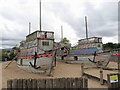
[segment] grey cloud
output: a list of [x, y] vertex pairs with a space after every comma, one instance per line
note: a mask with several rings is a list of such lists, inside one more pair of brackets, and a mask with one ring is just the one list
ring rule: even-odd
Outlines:
[[17, 41], [22, 39], [12, 39], [4, 38], [3, 36], [2, 41]]
[[[68, 7], [66, 3], [66, 5], [62, 3], [54, 3], [55, 8], [51, 9], [54, 11], [55, 15], [59, 17], [64, 21], [67, 23], [75, 30], [76, 34], [79, 38], [81, 37], [85, 37], [85, 26], [84, 17], [86, 14], [88, 17], [88, 29], [90, 36], [94, 35], [94, 32], [96, 32], [96, 35], [100, 36], [104, 36], [108, 37], [117, 35], [116, 30], [117, 32], [117, 26], [116, 22], [118, 21], [117, 15], [117, 11], [118, 7], [117, 6], [117, 2], [106, 2], [102, 3], [101, 7], [99, 8], [95, 8], [91, 2], [87, 2], [83, 3], [83, 4], [85, 8], [84, 11], [84, 16], [81, 16], [78, 18], [74, 17], [74, 13], [71, 13], [73, 12], [69, 9], [69, 5]], [[106, 24], [111, 23], [113, 24], [113, 27], [111, 27]], [[101, 28], [102, 30], [98, 29]], [[78, 11], [79, 13], [79, 8]]]
[[[95, 8], [91, 2], [85, 1], [87, 2], [83, 3], [83, 6], [79, 6], [78, 10], [78, 12], [82, 12], [79, 9], [80, 7], [84, 7], [84, 14], [78, 16], [80, 17], [75, 17], [75, 13], [72, 12], [74, 11], [70, 9], [70, 5], [66, 3], [60, 2], [47, 2], [48, 6], [44, 7], [42, 7], [42, 12], [44, 12], [44, 14], [42, 14], [42, 29], [44, 30], [49, 29], [54, 31], [55, 33], [55, 37], [57, 42], [60, 38], [58, 31], [55, 27], [54, 29], [54, 24], [52, 23], [57, 23], [57, 21], [51, 19], [51, 18], [50, 14], [54, 14], [55, 18], [58, 18], [65, 23], [67, 23], [75, 32], [77, 37], [80, 38], [85, 38], [85, 25], [84, 16], [87, 15], [88, 17], [88, 27], [89, 37], [94, 36], [110, 37], [118, 35], [117, 32], [117, 23], [118, 19], [117, 17], [118, 15], [117, 10], [118, 12], [117, 2], [104, 2], [102, 3], [100, 8]], [[13, 45], [20, 42], [21, 40], [25, 40], [25, 37], [28, 33], [28, 22], [30, 21], [32, 24], [31, 32], [32, 32], [37, 29], [39, 29], [39, 12], [37, 13], [35, 12], [35, 8], [30, 10], [27, 8], [25, 13], [23, 6], [22, 8], [22, 6], [28, 3], [28, 0], [17, 0], [18, 4], [19, 4], [20, 2], [21, 8], [14, 10], [12, 10], [9, 6], [9, 10], [8, 7], [6, 12], [6, 10], [2, 10], [0, 11], [0, 15], [11, 22], [15, 22], [18, 24], [20, 24], [23, 29], [10, 29], [9, 25], [8, 24], [4, 24], [3, 34], [2, 35], [3, 45], [6, 46], [10, 44], [11, 45]], [[43, 15], [46, 14], [46, 13], [48, 9], [49, 13], [48, 15]], [[23, 12], [19, 12], [19, 10], [22, 11], [23, 9]], [[12, 42], [13, 44], [10, 43]], [[76, 41], [77, 43], [77, 40]]]

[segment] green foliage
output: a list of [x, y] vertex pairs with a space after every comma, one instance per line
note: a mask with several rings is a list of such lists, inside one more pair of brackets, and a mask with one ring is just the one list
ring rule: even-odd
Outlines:
[[8, 53], [4, 50], [2, 50], [2, 56], [0, 56], [1, 59], [2, 57], [2, 61], [6, 61], [5, 60], [6, 57], [8, 60], [9, 56]]
[[9, 59], [10, 60], [11, 60], [15, 57], [14, 50], [13, 48], [10, 52]]
[[104, 50], [108, 50], [120, 48], [120, 43], [116, 44], [118, 43], [107, 42], [109, 43], [103, 44], [103, 48]]
[[73, 45], [72, 50], [75, 50], [77, 48], [77, 44], [76, 46], [74, 46]]
[[0, 59], [2, 59], [2, 61], [5, 61], [5, 58], [7, 58], [7, 60], [11, 60], [17, 55], [14, 54], [14, 50], [19, 50], [17, 47], [17, 43], [16, 46], [13, 47], [12, 50], [8, 51], [10, 50], [5, 51], [7, 50], [1, 50], [0, 54], [1, 53]]
[[1, 64], [3, 62], [1, 61], [0, 61]]
[[65, 37], [59, 42], [64, 43], [69, 43], [70, 41]]
[[16, 47], [15, 45], [10, 52], [9, 59], [10, 60], [12, 60], [16, 55], [15, 53], [14, 55], [14, 50], [18, 50], [19, 52], [19, 48], [17, 47], [18, 45], [16, 43]]

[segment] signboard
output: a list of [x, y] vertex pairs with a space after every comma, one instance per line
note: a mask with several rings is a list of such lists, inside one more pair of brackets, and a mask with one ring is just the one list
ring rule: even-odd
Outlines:
[[113, 83], [118, 82], [118, 75], [114, 75], [110, 76], [110, 83]]

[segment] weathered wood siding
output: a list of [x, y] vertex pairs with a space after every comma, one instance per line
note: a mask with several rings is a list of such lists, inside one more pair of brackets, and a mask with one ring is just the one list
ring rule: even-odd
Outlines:
[[41, 79], [16, 79], [8, 80], [7, 83], [7, 88], [11, 90], [11, 89], [15, 88], [13, 89], [18, 88], [26, 89], [33, 88], [37, 88], [35, 89], [44, 88], [87, 88], [88, 86], [88, 80], [85, 78], [80, 78], [82, 77], [78, 78], [79, 77], [75, 78], [55, 78]]

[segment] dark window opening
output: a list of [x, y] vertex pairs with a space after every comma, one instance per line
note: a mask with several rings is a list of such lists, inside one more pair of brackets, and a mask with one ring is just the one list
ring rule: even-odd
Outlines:
[[63, 57], [62, 55], [61, 60], [64, 60], [64, 56]]
[[64, 50], [64, 46], [63, 48], [60, 49], [63, 50]]
[[23, 59], [20, 60], [20, 65], [24, 64], [23, 63]]
[[45, 38], [47, 38], [47, 32], [45, 32]]
[[98, 47], [101, 47], [99, 44]]
[[74, 60], [76, 60], [77, 62], [78, 58], [77, 56], [76, 56], [74, 56]]
[[44, 46], [49, 46], [49, 42], [47, 42], [43, 41], [42, 44]]

